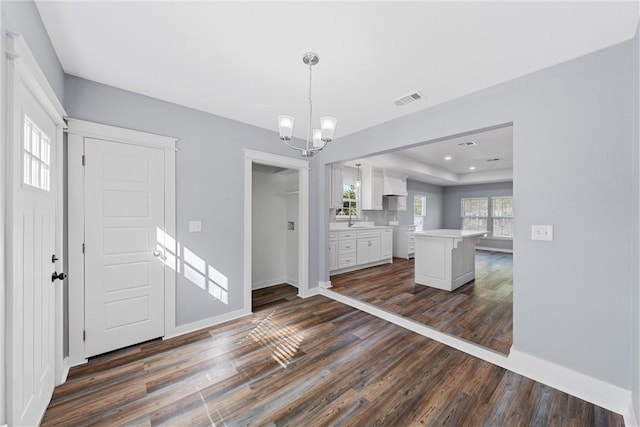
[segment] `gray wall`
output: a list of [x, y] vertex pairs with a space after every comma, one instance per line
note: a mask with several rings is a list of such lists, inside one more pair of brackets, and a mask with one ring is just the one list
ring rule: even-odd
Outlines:
[[[509, 123], [514, 124], [514, 197], [516, 204], [514, 279], [514, 335], [513, 348], [625, 388], [631, 388], [631, 309], [632, 269], [637, 260], [632, 259], [632, 149], [636, 143], [632, 138], [633, 74], [633, 52], [637, 43], [629, 41], [344, 137], [324, 150], [315, 161], [326, 163], [351, 159]], [[531, 224], [554, 224], [554, 242], [531, 241], [529, 236]], [[322, 168], [315, 168], [321, 176], [312, 176], [313, 192], [318, 192], [323, 206], [327, 204], [327, 179]], [[317, 237], [322, 247], [327, 248], [328, 217], [322, 213], [311, 220], [320, 224]], [[322, 253], [319, 275], [323, 281], [328, 279], [327, 258]]]
[[[461, 198], [480, 197], [505, 196], [513, 196], [513, 182], [506, 182], [504, 183], [498, 183], [482, 184], [447, 187], [444, 188], [444, 228], [453, 229], [461, 228]], [[513, 241], [502, 239], [481, 239], [478, 246], [491, 248], [513, 250]]]
[[407, 211], [403, 212], [397, 212], [397, 217], [401, 224], [412, 225], [414, 220], [413, 215], [413, 200], [415, 195], [422, 195], [426, 196], [426, 218], [425, 229], [438, 229], [443, 228], [443, 187], [427, 183], [411, 180], [407, 180], [407, 189], [408, 193], [407, 200]]
[[[225, 305], [179, 274], [177, 281], [177, 301], [176, 312], [177, 324], [181, 325], [234, 311], [243, 308], [243, 238], [244, 148], [248, 148], [292, 156], [292, 151], [284, 146], [276, 133], [152, 98], [67, 75], [65, 82], [66, 109], [70, 117], [179, 138], [176, 159], [177, 219], [177, 239], [180, 244], [195, 253], [228, 278], [229, 288], [229, 302]], [[202, 220], [202, 233], [188, 233], [188, 220]]]

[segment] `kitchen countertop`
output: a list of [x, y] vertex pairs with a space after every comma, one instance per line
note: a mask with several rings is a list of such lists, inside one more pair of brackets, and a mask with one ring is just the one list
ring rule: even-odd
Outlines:
[[348, 227], [344, 226], [346, 227], [336, 228], [330, 228], [329, 232], [330, 231], [341, 231], [364, 230], [379, 229], [383, 229], [392, 228], [395, 226], [358, 226]]
[[486, 231], [469, 230], [449, 229], [437, 229], [435, 230], [417, 231], [410, 234], [417, 236], [437, 237], [460, 238], [482, 236], [486, 234]]

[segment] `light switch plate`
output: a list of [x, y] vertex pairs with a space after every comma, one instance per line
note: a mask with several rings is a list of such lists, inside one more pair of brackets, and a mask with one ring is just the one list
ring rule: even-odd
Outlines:
[[553, 225], [532, 225], [532, 240], [553, 241]]
[[202, 225], [201, 221], [189, 221], [189, 232], [201, 232], [202, 230]]

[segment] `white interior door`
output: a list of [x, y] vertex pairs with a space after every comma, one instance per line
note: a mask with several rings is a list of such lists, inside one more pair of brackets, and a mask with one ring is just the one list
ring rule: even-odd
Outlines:
[[13, 167], [11, 235], [11, 285], [8, 289], [9, 295], [9, 383], [10, 425], [38, 425], [50, 400], [54, 388], [55, 372], [55, 287], [58, 281], [51, 280], [56, 264], [52, 259], [56, 245], [56, 228], [57, 178], [59, 166], [57, 157], [58, 133], [56, 124], [28, 88], [21, 83], [16, 85], [14, 94], [17, 104], [14, 109], [13, 125], [16, 129], [11, 138]]
[[158, 246], [158, 236], [165, 226], [164, 209], [164, 150], [116, 142], [84, 138], [85, 166], [85, 358], [159, 337], [164, 335], [164, 266], [162, 248]]

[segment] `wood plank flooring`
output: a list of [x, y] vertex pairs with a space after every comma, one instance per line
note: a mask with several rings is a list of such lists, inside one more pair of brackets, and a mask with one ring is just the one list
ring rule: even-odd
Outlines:
[[415, 284], [414, 277], [414, 260], [395, 258], [393, 263], [347, 273], [331, 276], [332, 290], [437, 329], [442, 332], [464, 339], [504, 354], [508, 354], [512, 343], [512, 322], [513, 314], [512, 303], [513, 279], [512, 254], [486, 251], [476, 251], [476, 280], [451, 292]]
[[623, 417], [478, 359], [395, 325], [322, 296], [301, 299], [296, 296], [296, 289], [284, 284], [254, 292], [254, 314], [207, 329], [165, 341], [157, 340], [92, 358], [87, 364], [72, 369], [67, 382], [56, 389], [42, 424], [48, 426], [128, 425], [213, 426], [371, 426], [517, 426], [521, 425], [562, 426], [623, 426]]

